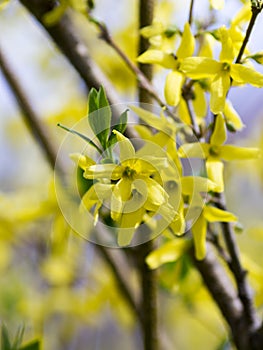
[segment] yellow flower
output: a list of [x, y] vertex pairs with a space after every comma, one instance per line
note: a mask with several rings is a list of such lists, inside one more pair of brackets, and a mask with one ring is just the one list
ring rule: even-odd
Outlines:
[[195, 255], [197, 260], [201, 260], [205, 258], [206, 254], [206, 240], [207, 226], [207, 222], [236, 222], [237, 220], [236, 216], [229, 212], [219, 209], [215, 207], [205, 205], [201, 214], [193, 225], [192, 227], [192, 231], [195, 248]]
[[233, 62], [235, 57], [232, 41], [225, 27], [220, 28], [220, 37], [222, 48], [220, 55], [220, 61], [205, 57], [188, 57], [183, 60], [179, 68], [191, 79], [196, 79], [211, 78], [211, 93], [210, 108], [215, 115], [224, 110], [226, 96], [230, 86], [231, 79], [238, 84], [244, 84], [248, 83], [256, 87], [263, 87], [263, 75], [251, 68]]
[[236, 160], [245, 160], [259, 157], [260, 151], [256, 148], [244, 148], [232, 145], [223, 145], [226, 140], [226, 129], [224, 119], [221, 113], [216, 117], [215, 127], [209, 143], [196, 143], [186, 144], [181, 146], [178, 152], [180, 157], [184, 158], [189, 157], [198, 158], [202, 158], [206, 159], [206, 167], [208, 178], [212, 181], [217, 184], [216, 192], [221, 192], [224, 190], [223, 171], [223, 166], [222, 159], [227, 161]]
[[133, 236], [135, 230], [142, 222], [146, 211], [152, 212], [153, 215], [158, 214], [162, 216], [165, 221], [170, 222], [174, 219], [177, 214], [173, 206], [169, 204], [168, 200], [169, 196], [158, 181], [160, 172], [164, 169], [168, 167], [168, 160], [164, 157], [157, 157], [141, 151], [136, 152], [130, 140], [117, 131], [113, 130], [117, 137], [119, 149], [119, 164], [94, 164], [87, 167], [84, 173], [84, 177], [88, 179], [93, 179], [97, 181], [83, 197], [84, 203], [89, 211], [96, 204], [95, 215], [98, 215], [98, 211], [104, 201], [110, 197], [110, 206], [111, 218], [118, 223], [119, 230], [118, 235], [118, 244], [121, 246], [129, 244]]
[[[165, 184], [166, 191], [169, 193], [169, 202], [173, 204], [174, 207], [178, 208], [178, 218], [170, 223], [169, 228], [172, 232], [174, 234], [178, 236], [182, 235], [185, 232], [186, 222], [187, 221], [195, 220], [200, 214], [203, 206], [203, 200], [200, 193], [206, 193], [215, 189], [217, 187], [213, 182], [206, 178], [197, 176], [185, 176], [175, 181], [175, 176], [169, 179]], [[184, 202], [182, 195], [187, 198]], [[197, 206], [199, 206], [199, 210], [197, 210]]]
[[154, 50], [152, 49], [148, 50], [138, 57], [138, 61], [141, 63], [158, 64], [168, 69], [173, 69], [167, 76], [165, 86], [165, 97], [168, 104], [173, 106], [177, 106], [180, 100], [181, 95], [181, 91], [185, 78], [185, 77], [180, 68], [182, 60], [187, 57], [192, 56], [194, 50], [195, 44], [195, 40], [188, 23], [186, 23], [184, 27], [184, 31], [182, 37], [180, 45], [175, 55], [164, 52], [160, 50]]

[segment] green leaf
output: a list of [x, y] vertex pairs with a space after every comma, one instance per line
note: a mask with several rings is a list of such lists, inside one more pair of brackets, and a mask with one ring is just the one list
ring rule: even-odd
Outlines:
[[94, 111], [98, 110], [99, 106], [98, 107], [98, 102], [97, 97], [98, 93], [96, 89], [94, 88], [92, 88], [89, 93], [88, 98], [88, 110], [89, 114], [93, 113]]
[[35, 340], [25, 345], [18, 350], [40, 350], [40, 342], [39, 340]]
[[95, 89], [91, 89], [89, 96], [88, 102], [89, 114], [88, 118], [90, 126], [92, 129], [95, 135], [105, 150], [107, 147], [107, 143], [110, 129], [111, 119], [111, 109], [108, 101], [103, 87], [100, 87], [98, 93]]
[[126, 109], [120, 116], [118, 122], [118, 124], [114, 126], [114, 129], [118, 131], [123, 134], [125, 132], [127, 125], [128, 113], [129, 109]]
[[24, 334], [25, 328], [23, 327], [19, 327], [16, 334], [14, 342], [12, 346], [12, 350], [17, 350], [21, 346]]
[[1, 350], [12, 350], [12, 349], [7, 328], [4, 324], [2, 324], [1, 331]]
[[59, 123], [56, 125], [67, 131], [78, 136], [84, 140], [89, 144], [95, 148], [96, 148], [97, 151], [101, 154], [102, 154], [102, 151], [91, 139], [84, 135], [72, 129], [67, 128], [67, 127], [62, 125], [62, 124]]

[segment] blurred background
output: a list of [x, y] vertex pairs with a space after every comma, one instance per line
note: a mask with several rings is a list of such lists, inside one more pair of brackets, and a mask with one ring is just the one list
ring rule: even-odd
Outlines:
[[[72, 233], [66, 223], [57, 205], [52, 171], [21, 116], [21, 112], [9, 86], [0, 70], [0, 320], [5, 322], [12, 333], [20, 324], [26, 324], [26, 339], [43, 336], [43, 349], [55, 350], [142, 349], [142, 341], [139, 328], [130, 311], [120, 295], [110, 271], [98, 254], [95, 247]], [[86, 115], [87, 91], [84, 83], [47, 34], [18, 1], [11, 0], [7, 2], [0, 2], [0, 47], [33, 107], [48, 129], [51, 138], [59, 146], [66, 134], [55, 125], [59, 122], [70, 127]], [[160, 296], [161, 332], [168, 349], [223, 349], [227, 335], [219, 312], [202, 286], [199, 275], [192, 268], [182, 279], [182, 273], [171, 263], [164, 266], [160, 271], [161, 277]], [[263, 168], [261, 159], [256, 161], [233, 162], [226, 165], [226, 193], [229, 210], [237, 215], [243, 228], [237, 232], [245, 266], [252, 271], [250, 278], [255, 291], [257, 305], [260, 309], [263, 302], [263, 224], [262, 220], [263, 196]], [[136, 102], [136, 83], [134, 78], [114, 51], [98, 38], [97, 29], [80, 14], [73, 14], [74, 21], [88, 46], [90, 54], [113, 83], [119, 93], [121, 101]], [[131, 59], [135, 60], [137, 48], [138, 0], [96, 0], [93, 15], [106, 23], [114, 38]], [[231, 90], [229, 97], [246, 126], [242, 131], [231, 135], [230, 141], [239, 145], [263, 148], [262, 122], [263, 118], [262, 90], [246, 86]], [[182, 29], [188, 15], [189, 1], [158, 0], [155, 18], [164, 23], [173, 24]], [[227, 1], [223, 10], [213, 12], [218, 25], [227, 24], [242, 5], [239, 0]], [[252, 53], [262, 51], [263, 15], [258, 18], [248, 47]], [[206, 21], [209, 15], [209, 0], [196, 1], [194, 13], [199, 22]], [[161, 95], [166, 72], [157, 69], [154, 83]], [[130, 281], [136, 285], [135, 277], [131, 272]], [[180, 274], [183, 283], [177, 283]], [[189, 264], [184, 261], [186, 271]], [[169, 273], [174, 268], [175, 274]]]

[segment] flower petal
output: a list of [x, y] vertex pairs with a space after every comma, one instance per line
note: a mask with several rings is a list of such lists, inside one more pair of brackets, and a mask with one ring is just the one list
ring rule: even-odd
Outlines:
[[157, 206], [161, 206], [162, 205], [168, 201], [168, 195], [162, 186], [160, 185], [154, 180], [150, 178], [146, 178], [145, 181], [148, 191], [148, 201], [152, 204]]
[[233, 214], [229, 212], [215, 207], [209, 206], [205, 206], [203, 210], [203, 214], [205, 218], [208, 222], [235, 222], [238, 220], [236, 216]]
[[206, 162], [206, 166], [207, 174], [208, 178], [217, 185], [215, 189], [213, 190], [216, 192], [223, 192], [224, 190], [223, 170], [224, 167], [222, 162], [220, 161], [208, 159]]
[[228, 91], [230, 86], [230, 78], [229, 73], [225, 71], [221, 71], [221, 72], [217, 74], [211, 83], [211, 95], [210, 106], [212, 113], [217, 114], [223, 111], [224, 109], [226, 97]]
[[152, 38], [150, 37], [155, 36], [163, 33], [165, 29], [163, 24], [160, 22], [154, 22], [153, 24], [142, 28], [140, 31], [140, 34], [145, 38]]
[[230, 74], [234, 81], [239, 83], [250, 84], [256, 87], [262, 87], [263, 85], [263, 74], [262, 74], [251, 68], [244, 66], [240, 64], [232, 64], [231, 67]]
[[213, 49], [215, 45], [215, 41], [216, 42], [213, 36], [209, 33], [204, 33], [201, 40], [202, 40], [201, 43], [200, 52], [199, 50], [198, 56], [203, 57], [213, 58]]
[[131, 159], [135, 157], [135, 150], [130, 140], [124, 136], [118, 131], [114, 129], [112, 132], [116, 135], [118, 141], [118, 145], [120, 150], [120, 160], [121, 164], [124, 160]]
[[169, 135], [174, 134], [176, 130], [177, 126], [173, 119], [169, 119], [161, 114], [160, 117], [151, 112], [139, 107], [135, 106], [129, 106], [146, 124]]
[[118, 180], [122, 175], [123, 170], [122, 167], [115, 164], [97, 164], [89, 167], [85, 169], [84, 175], [83, 173], [84, 178], [91, 179], [99, 179]]
[[171, 54], [166, 53], [160, 50], [155, 50], [151, 49], [146, 51], [137, 58], [137, 61], [141, 63], [156, 64], [158, 64], [168, 69], [176, 69], [178, 63], [175, 57]]
[[207, 224], [205, 219], [203, 215], [201, 214], [197, 221], [193, 224], [192, 229], [194, 243], [195, 249], [195, 256], [197, 260], [202, 260], [205, 258], [206, 254], [206, 240]]
[[110, 197], [112, 193], [112, 189], [113, 185], [109, 184], [103, 184], [99, 182], [97, 182], [86, 192], [82, 198], [82, 200], [81, 205], [85, 205], [83, 206], [88, 210], [90, 210], [93, 206], [95, 204], [99, 202], [102, 203], [105, 199], [110, 198]]
[[194, 193], [196, 193], [212, 191], [217, 187], [217, 185], [207, 178], [198, 176], [183, 176], [181, 179], [182, 190], [183, 194], [193, 196]]
[[235, 129], [237, 131], [242, 130], [245, 125], [243, 123], [240, 117], [237, 112], [232, 105], [232, 103], [228, 100], [227, 99], [225, 105], [224, 110], [224, 114], [228, 125]]
[[221, 149], [220, 155], [222, 159], [229, 161], [234, 160], [242, 160], [255, 159], [260, 157], [260, 150], [257, 148], [250, 148], [240, 147], [232, 145], [223, 145]]
[[85, 169], [89, 167], [90, 166], [96, 164], [95, 161], [87, 156], [80, 153], [72, 153], [68, 156], [83, 170], [87, 170]]
[[214, 130], [211, 137], [210, 143], [213, 145], [222, 145], [226, 140], [227, 139], [225, 122], [223, 117], [221, 113], [219, 113], [216, 117]]
[[189, 240], [181, 239], [177, 238], [164, 244], [159, 248], [158, 248], [149, 254], [146, 259], [146, 262], [151, 269], [155, 269], [166, 263], [170, 262], [174, 262], [181, 258], [189, 248], [190, 244]]
[[195, 97], [193, 101], [192, 100], [193, 107], [197, 117], [205, 117], [207, 113], [207, 106], [205, 94], [204, 90], [201, 87], [198, 83], [195, 83], [193, 89]]
[[135, 231], [142, 221], [145, 211], [143, 208], [139, 208], [137, 211], [129, 213], [125, 213], [122, 215], [120, 227], [118, 230], [118, 245], [121, 246], [126, 246], [130, 244], [133, 237]]
[[126, 178], [122, 178], [114, 187], [111, 198], [111, 218], [117, 222], [120, 218], [122, 213], [123, 207], [130, 197], [131, 195], [131, 182], [130, 180]]
[[164, 92], [167, 103], [172, 106], [177, 106], [180, 100], [181, 96], [181, 91], [184, 80], [185, 79], [183, 74], [177, 71], [172, 71], [166, 76], [165, 88]]
[[222, 63], [218, 62], [215, 60], [210, 58], [204, 57], [189, 57], [184, 59], [183, 59], [181, 64], [180, 66], [180, 70], [184, 72], [189, 78], [196, 79], [210, 78], [212, 77], [220, 71], [222, 67]]
[[178, 152], [179, 157], [184, 158], [199, 158], [203, 159], [207, 158], [209, 154], [209, 150], [210, 146], [209, 144], [196, 142], [194, 143], [190, 143], [182, 145], [179, 149]]
[[228, 31], [225, 26], [224, 26], [220, 28], [218, 32], [219, 32], [220, 40], [222, 45], [222, 49], [220, 55], [220, 61], [225, 62], [232, 63], [235, 57], [234, 51], [233, 48], [233, 43], [228, 33]]
[[192, 34], [190, 26], [188, 22], [186, 22], [183, 33], [181, 42], [179, 47], [176, 53], [176, 56], [179, 58], [183, 58], [188, 57], [193, 55], [195, 46], [195, 40], [193, 34]]

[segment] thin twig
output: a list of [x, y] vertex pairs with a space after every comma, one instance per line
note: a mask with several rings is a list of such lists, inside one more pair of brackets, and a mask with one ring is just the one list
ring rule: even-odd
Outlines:
[[162, 100], [156, 91], [153, 85], [140, 69], [135, 65], [121, 48], [117, 44], [113, 39], [107, 28], [105, 24], [100, 22], [95, 19], [91, 20], [97, 25], [100, 30], [100, 38], [113, 48], [127, 66], [135, 75], [142, 89], [146, 90], [149, 95], [157, 102], [159, 106], [165, 110], [167, 114], [175, 120], [175, 121], [180, 122], [180, 121], [174, 114], [170, 109], [168, 105]]
[[[152, 24], [154, 14], [154, 10], [155, 0], [139, 0], [139, 30], [144, 27]], [[146, 91], [148, 90], [142, 89], [139, 85], [138, 90], [139, 102], [151, 104], [152, 102], [152, 96]], [[152, 81], [153, 73], [153, 66], [150, 64], [145, 64], [139, 63], [139, 68], [142, 73], [147, 77], [149, 81]], [[148, 39], [144, 38], [143, 36], [139, 34], [138, 55], [142, 54], [144, 52], [148, 49], [150, 45]]]
[[[222, 221], [221, 225], [223, 230], [225, 242], [231, 259], [231, 263], [229, 265], [232, 271], [236, 281], [239, 296], [244, 308], [244, 312], [246, 317], [247, 323], [251, 330], [256, 330], [259, 326], [259, 322], [254, 306], [251, 289], [248, 283], [247, 278], [247, 272], [243, 268], [240, 259], [240, 254], [233, 229], [230, 223], [223, 223]], [[226, 211], [227, 209], [225, 204], [225, 200], [223, 194], [218, 194], [219, 201], [215, 204], [218, 208]]]
[[191, 122], [193, 132], [198, 139], [201, 138], [201, 134], [200, 129], [196, 121], [196, 118], [194, 114], [193, 113], [190, 103], [190, 101], [194, 99], [194, 94], [192, 88], [194, 84], [194, 80], [188, 80], [184, 85], [182, 89], [182, 96], [186, 103], [186, 105]]
[[137, 79], [140, 84], [140, 87], [146, 90], [149, 94], [151, 96], [156, 100], [158, 104], [162, 107], [168, 108], [165, 103], [161, 100], [150, 81], [149, 80], [143, 73], [131, 60], [118, 45], [113, 39], [108, 29], [105, 24], [97, 21], [98, 20], [93, 20], [93, 22], [97, 25], [100, 30], [100, 38], [104, 40], [107, 44], [111, 46], [122, 59], [128, 67], [135, 75]]
[[194, 0], [191, 0], [190, 6], [189, 13], [188, 21], [191, 27], [193, 14]]
[[[154, 250], [155, 246], [154, 241], [147, 241], [138, 248], [134, 258], [137, 260], [137, 251], [139, 254], [139, 260], [137, 264], [138, 270], [140, 276], [142, 296], [140, 305], [143, 318], [142, 326], [144, 335], [144, 350], [158, 350], [159, 348], [158, 324], [157, 297], [157, 271], [150, 269], [145, 260], [148, 254]], [[139, 0], [139, 29], [146, 25], [150, 25], [153, 19], [154, 4], [154, 0]], [[151, 86], [152, 72], [152, 65], [139, 66], [143, 69], [142, 71], [136, 66], [134, 67], [140, 75], [145, 77]], [[138, 91], [139, 101], [141, 103], [152, 103], [152, 95], [144, 92], [146, 91], [140, 83]], [[143, 38], [141, 38], [139, 43], [138, 54], [144, 52], [148, 47], [148, 42]]]
[[228, 265], [230, 269], [231, 261], [230, 257], [220, 243], [217, 234], [211, 229], [211, 225], [209, 223], [207, 229], [210, 234], [209, 236], [208, 234], [207, 240], [213, 244], [213, 245], [216, 249], [221, 257]]
[[252, 15], [247, 29], [246, 34], [239, 52], [237, 57], [235, 63], [240, 63], [247, 44], [249, 40], [251, 33], [256, 21], [257, 17], [261, 11], [262, 9], [262, 7], [260, 7], [252, 6], [251, 11], [252, 9]]
[[185, 98], [184, 98], [190, 118], [192, 126], [193, 132], [198, 139], [200, 136], [200, 129], [196, 121], [195, 115], [193, 113], [192, 109], [190, 105], [190, 100]]

